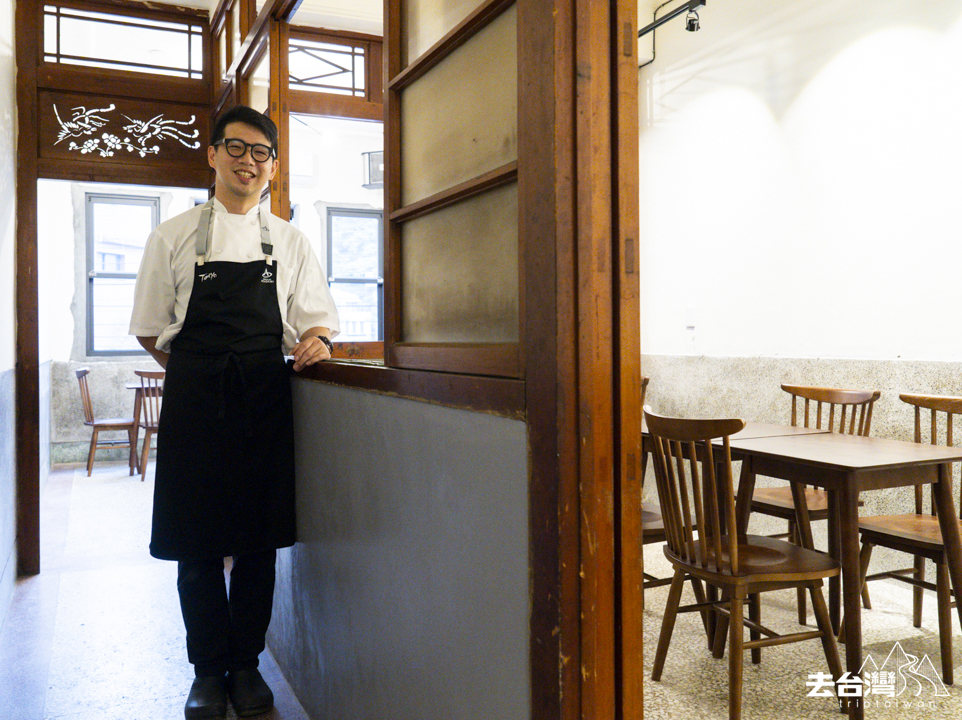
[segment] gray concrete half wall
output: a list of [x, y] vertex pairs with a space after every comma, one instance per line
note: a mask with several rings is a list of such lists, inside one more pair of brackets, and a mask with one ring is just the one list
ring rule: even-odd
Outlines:
[[526, 426], [523, 422], [297, 379], [294, 384], [297, 441], [298, 545], [281, 553], [269, 644], [301, 702], [314, 720], [338, 719], [519, 718], [530, 717], [528, 653], [529, 634], [527, 470]]

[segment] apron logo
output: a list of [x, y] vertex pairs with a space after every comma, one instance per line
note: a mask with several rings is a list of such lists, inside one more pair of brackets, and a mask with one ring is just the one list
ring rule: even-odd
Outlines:
[[201, 281], [206, 281], [210, 279], [216, 278], [217, 276], [216, 272], [211, 272], [209, 273], [205, 273], [200, 275]]
[[266, 268], [262, 274], [262, 283], [274, 283], [271, 271]]

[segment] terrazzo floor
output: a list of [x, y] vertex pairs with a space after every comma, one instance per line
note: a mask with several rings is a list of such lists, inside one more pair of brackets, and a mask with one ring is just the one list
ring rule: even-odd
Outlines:
[[[183, 645], [183, 630], [175, 588], [176, 564], [152, 559], [147, 553], [152, 485], [151, 469], [145, 482], [129, 477], [124, 466], [98, 465], [89, 479], [82, 468], [53, 471], [42, 494], [42, 574], [19, 581], [0, 633], [0, 720], [180, 720], [192, 675]], [[962, 685], [945, 688], [930, 679], [939, 672], [898, 673], [895, 657], [929, 658], [936, 671], [940, 666], [934, 595], [927, 592], [922, 629], [912, 628], [910, 614], [911, 589], [885, 581], [871, 584], [874, 609], [863, 612], [864, 653], [873, 657], [881, 671], [893, 671], [910, 682], [897, 681], [889, 694], [867, 694], [866, 718], [962, 718]], [[724, 720], [727, 716], [727, 661], [710, 657], [698, 617], [689, 613], [678, 618], [661, 682], [645, 681], [645, 717], [649, 719]], [[764, 649], [762, 665], [745, 664], [743, 718], [779, 720], [840, 717], [833, 698], [808, 697], [810, 674], [826, 670], [818, 641]], [[276, 708], [259, 718], [275, 720], [308, 720], [268, 651], [264, 652], [260, 667], [275, 693]], [[649, 679], [668, 588], [649, 589], [645, 598], [645, 676]], [[794, 592], [784, 591], [763, 596], [763, 622], [779, 631], [795, 630]], [[645, 569], [662, 577], [670, 574], [660, 546], [645, 547]], [[962, 676], [962, 639], [957, 616], [953, 614], [957, 675]]]
[[[0, 633], [0, 720], [181, 720], [193, 673], [186, 657], [183, 628], [176, 591], [176, 563], [155, 560], [147, 554], [153, 486], [151, 466], [143, 483], [139, 476], [129, 477], [125, 466], [98, 464], [88, 479], [85, 469], [63, 469], [52, 472], [41, 496], [41, 574], [19, 580]], [[264, 720], [310, 720], [289, 688], [268, 650], [261, 657], [261, 671], [275, 693], [275, 709], [258, 717]], [[236, 718], [231, 708], [227, 718]]]
[[[962, 637], [957, 612], [952, 610], [956, 686], [942, 685], [935, 593], [924, 594], [922, 627], [917, 629], [911, 626], [911, 587], [885, 580], [869, 583], [873, 609], [862, 611], [863, 659], [871, 655], [879, 671], [896, 673], [891, 686], [872, 687], [864, 695], [866, 720], [905, 720], [962, 717]], [[648, 590], [645, 595], [645, 666], [644, 707], [646, 720], [683, 718], [687, 720], [728, 720], [728, 656], [716, 661], [708, 650], [704, 630], [696, 612], [678, 615], [661, 681], [651, 681], [651, 669], [668, 593], [668, 586]], [[808, 697], [810, 674], [828, 671], [820, 641], [816, 640], [762, 649], [762, 663], [754, 666], [746, 652], [743, 681], [743, 717], [752, 720], [830, 720], [841, 717], [835, 697]], [[796, 621], [795, 590], [769, 592], [762, 596], [762, 624], [783, 633], [815, 628], [809, 603], [809, 628], [801, 628]], [[672, 576], [660, 544], [644, 547], [645, 570], [658, 577]], [[682, 604], [695, 602], [690, 586], [686, 583]], [[844, 644], [838, 646], [844, 667]]]

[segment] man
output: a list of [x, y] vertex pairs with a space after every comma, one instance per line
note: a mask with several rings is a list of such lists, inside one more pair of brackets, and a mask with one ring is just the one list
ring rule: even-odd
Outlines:
[[[283, 351], [291, 353], [295, 371], [328, 358], [339, 326], [337, 312], [317, 260], [305, 235], [259, 205], [260, 194], [277, 171], [277, 128], [269, 117], [240, 105], [225, 112], [214, 126], [207, 158], [216, 175], [213, 199], [158, 226], [148, 239], [137, 281], [130, 331], [166, 371], [158, 444], [150, 552], [154, 557], [178, 561], [178, 589], [187, 635], [188, 659], [196, 674], [184, 709], [187, 720], [226, 717], [228, 697], [240, 717], [268, 712], [274, 699], [257, 668], [272, 610], [276, 550], [295, 542], [293, 440], [290, 381]], [[232, 557], [229, 591], [225, 584], [225, 557]]]

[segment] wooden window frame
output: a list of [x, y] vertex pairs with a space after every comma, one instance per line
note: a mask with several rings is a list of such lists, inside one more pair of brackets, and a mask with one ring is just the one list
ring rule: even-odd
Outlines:
[[[400, 45], [390, 48], [386, 60], [387, 90], [385, 98], [385, 209], [387, 221], [385, 227], [386, 278], [385, 307], [385, 361], [389, 366], [423, 370], [518, 378], [524, 375], [523, 343], [415, 343], [402, 340], [401, 232], [404, 222], [518, 180], [518, 162], [514, 161], [406, 206], [401, 201], [401, 95], [403, 91], [474, 37], [509, 8], [515, 5], [515, 0], [486, 0], [426, 51], [403, 67]], [[401, 37], [402, 14], [397, 10], [385, 20], [389, 37]], [[524, 297], [524, 264], [519, 262], [519, 299]], [[519, 338], [524, 338], [524, 307], [519, 305]], [[523, 238], [519, 232], [519, 259], [524, 257]]]

